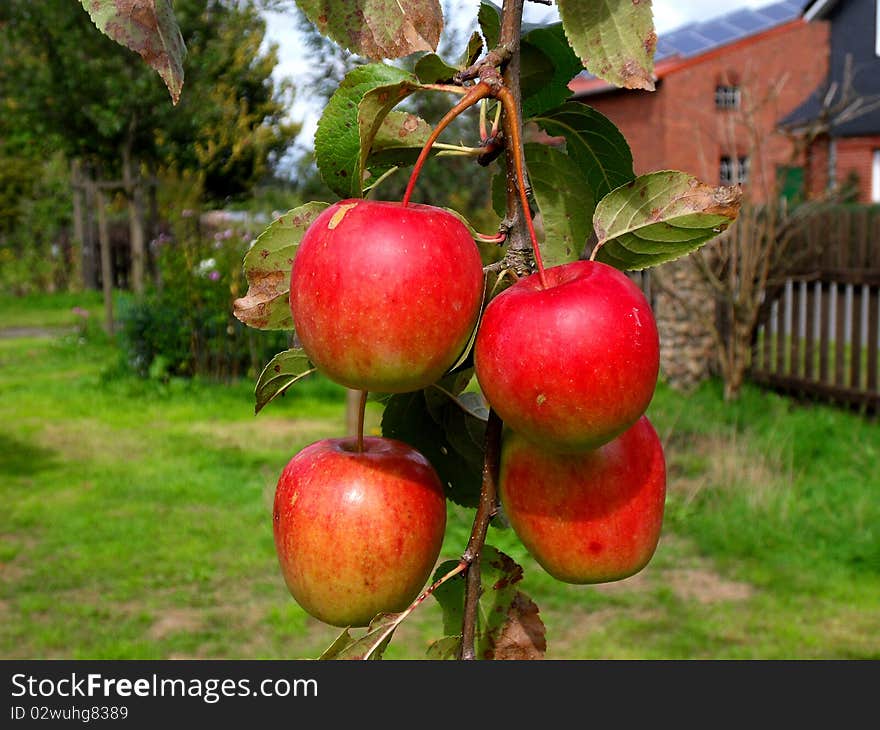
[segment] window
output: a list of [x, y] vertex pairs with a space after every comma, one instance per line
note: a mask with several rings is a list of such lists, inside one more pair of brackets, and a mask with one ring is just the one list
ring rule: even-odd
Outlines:
[[874, 203], [880, 203], [880, 149], [873, 151], [872, 172], [872, 177], [871, 200]]
[[720, 160], [720, 185], [732, 185], [747, 182], [749, 170], [749, 159], [746, 155], [735, 158], [728, 156], [722, 156]]
[[734, 85], [718, 84], [715, 90], [715, 105], [717, 109], [724, 110], [740, 109], [741, 97], [740, 87]]

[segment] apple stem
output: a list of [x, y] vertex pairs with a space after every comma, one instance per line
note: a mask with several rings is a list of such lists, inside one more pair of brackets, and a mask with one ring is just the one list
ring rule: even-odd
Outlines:
[[502, 231], [492, 235], [484, 234], [480, 234], [479, 232], [475, 232], [475, 239], [480, 242], [484, 243], [499, 244], [497, 245], [503, 244], [507, 237], [507, 233]]
[[453, 93], [461, 95], [465, 95], [468, 91], [465, 87], [452, 84], [422, 84], [419, 88], [426, 90]]
[[365, 414], [368, 392], [369, 391], [363, 390], [360, 395], [360, 399], [358, 408], [357, 441], [356, 449], [357, 453], [363, 453], [364, 449], [364, 432]]
[[[547, 288], [544, 266], [530, 209], [525, 184], [524, 172], [523, 149], [519, 135], [519, 127], [518, 123], [512, 123], [510, 127], [512, 135], [511, 141], [517, 185], [522, 209], [532, 245], [533, 254], [541, 286]], [[515, 101], [509, 90], [505, 86], [501, 86], [495, 91], [495, 95], [504, 107], [505, 113], [515, 121], [518, 113]]]
[[402, 200], [404, 208], [408, 205], [417, 179], [434, 143], [442, 132], [456, 117], [482, 99], [492, 95], [491, 85], [481, 82], [468, 89], [460, 101], [454, 105], [440, 121], [434, 129], [423, 147], [415, 164]]
[[499, 128], [500, 117], [502, 109], [501, 103], [496, 105], [495, 115], [491, 129], [491, 136], [495, 136], [498, 134]]

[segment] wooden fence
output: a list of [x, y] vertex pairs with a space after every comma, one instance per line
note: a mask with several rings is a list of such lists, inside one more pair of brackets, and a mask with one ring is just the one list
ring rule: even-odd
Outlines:
[[880, 211], [869, 208], [834, 210], [818, 216], [804, 233], [804, 238], [795, 245], [793, 253], [802, 250], [816, 251], [777, 289], [768, 293], [764, 320], [757, 330], [752, 360], [751, 377], [755, 382], [796, 395], [813, 396], [876, 413], [880, 410], [880, 373], [878, 369], [878, 351], [880, 347]]

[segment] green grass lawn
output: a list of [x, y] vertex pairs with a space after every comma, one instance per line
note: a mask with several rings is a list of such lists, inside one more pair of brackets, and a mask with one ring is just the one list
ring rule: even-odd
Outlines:
[[16, 297], [0, 293], [0, 329], [13, 327], [20, 328], [71, 328], [83, 324], [84, 313], [88, 313], [88, 319], [102, 323], [104, 314], [102, 293], [95, 291], [32, 295], [27, 297]]
[[[53, 338], [0, 338], [0, 658], [313, 658], [331, 643], [337, 631], [308, 617], [288, 596], [278, 569], [272, 540], [271, 505], [277, 475], [292, 455], [311, 441], [345, 431], [342, 390], [320, 378], [307, 381], [254, 417], [251, 381], [227, 386], [202, 382], [141, 380], [119, 371], [117, 351], [106, 341], [63, 335]], [[826, 406], [802, 405], [749, 387], [736, 405], [723, 404], [719, 383], [709, 383], [687, 398], [660, 384], [649, 413], [666, 445], [669, 477], [666, 520], [660, 545], [649, 567], [627, 581], [599, 586], [570, 586], [555, 582], [529, 558], [510, 531], [490, 530], [489, 541], [518, 560], [525, 568], [524, 589], [542, 609], [550, 658], [880, 658], [880, 429], [876, 423]], [[402, 625], [386, 656], [417, 659], [441, 633], [439, 609], [429, 600]], [[57, 324], [72, 304], [62, 297], [3, 305], [2, 327]], [[451, 506], [448, 534], [440, 560], [457, 557], [466, 543], [472, 513]], [[367, 428], [376, 429], [380, 406], [371, 403]]]

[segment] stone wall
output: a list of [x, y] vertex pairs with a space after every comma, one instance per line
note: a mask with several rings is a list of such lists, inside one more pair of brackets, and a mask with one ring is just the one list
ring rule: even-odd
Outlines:
[[[660, 378], [678, 390], [689, 391], [716, 372], [715, 343], [712, 335], [705, 323], [705, 317], [695, 314], [701, 312], [708, 316], [714, 316], [715, 302], [712, 290], [700, 275], [689, 256], [663, 265], [649, 272], [643, 286], [649, 291], [660, 337]], [[675, 292], [674, 296], [667, 291]]]

